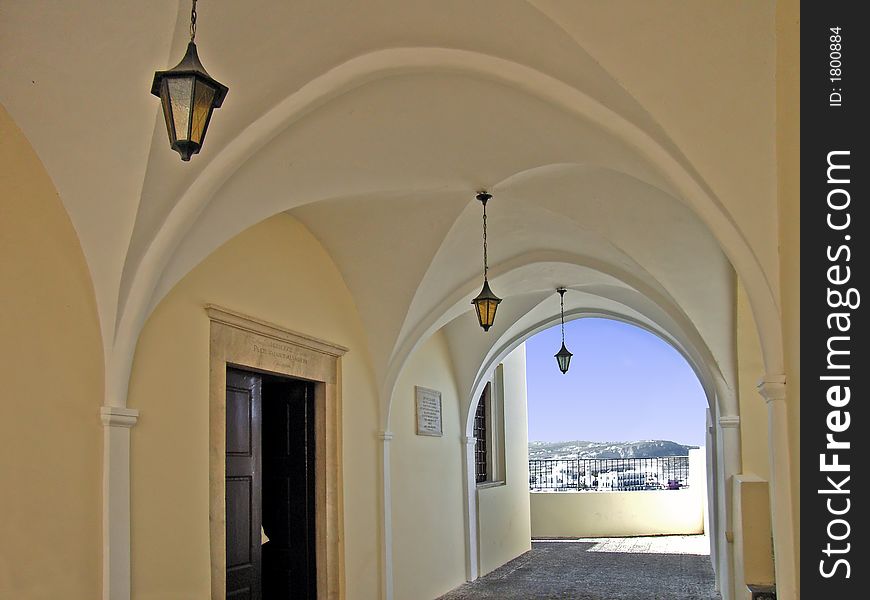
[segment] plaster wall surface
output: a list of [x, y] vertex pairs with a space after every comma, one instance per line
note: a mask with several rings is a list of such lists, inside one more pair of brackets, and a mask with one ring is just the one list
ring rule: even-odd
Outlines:
[[785, 351], [785, 372], [787, 384], [787, 401], [791, 480], [795, 558], [794, 571], [799, 598], [800, 582], [800, 320], [800, 2], [796, 0], [784, 0], [777, 3], [776, 27], [777, 43], [777, 130], [776, 135], [779, 224], [778, 237], [779, 243], [780, 277], [782, 289], [783, 343]]
[[0, 381], [4, 382], [0, 402], [0, 475], [0, 598], [93, 600], [101, 595], [101, 429], [99, 410], [103, 394], [102, 348], [94, 293], [88, 269], [75, 232], [49, 176], [26, 139], [0, 105], [0, 323]]
[[734, 478], [733, 488], [734, 532], [734, 560], [735, 596], [740, 600], [752, 600], [747, 587], [748, 584], [767, 585], [773, 584], [775, 579], [771, 540], [770, 501], [768, 491], [768, 482], [751, 475], [739, 475]]
[[522, 344], [512, 351], [503, 362], [504, 383], [505, 471], [504, 485], [477, 489], [478, 512], [478, 526], [480, 561], [480, 575], [485, 575], [525, 552], [531, 549], [531, 533], [528, 485], [528, 431], [525, 345]]
[[764, 366], [757, 331], [745, 291], [738, 283], [737, 292], [737, 319], [736, 336], [738, 375], [738, 396], [740, 412], [740, 425], [742, 472], [754, 475], [764, 480], [769, 480], [768, 415], [765, 402], [758, 392], [757, 383], [764, 374]]
[[533, 537], [607, 537], [703, 533], [703, 498], [691, 489], [681, 490], [601, 492], [559, 492], [551, 493], [531, 492], [531, 531]]
[[[775, 80], [777, 59], [774, 33], [777, 7], [782, 3], [772, 1], [640, 3], [630, 0], [607, 2], [565, 2], [561, 0], [531, 0], [533, 4], [558, 23], [602, 65], [651, 115], [692, 162], [736, 221], [766, 271], [771, 289], [778, 291], [776, 245], [770, 243], [770, 225], [777, 222], [777, 211], [771, 200], [776, 195], [775, 160], [776, 103]], [[727, 163], [732, 172], [727, 176], [722, 168]], [[685, 78], [691, 72], [692, 84]], [[715, 143], [705, 143], [715, 136]]]
[[345, 572], [348, 599], [378, 597], [379, 550], [378, 481], [370, 475], [377, 472], [377, 402], [362, 333], [353, 302], [329, 256], [300, 223], [283, 213], [255, 226], [225, 244], [188, 274], [159, 305], [146, 325], [138, 345], [130, 387], [130, 406], [141, 410], [139, 423], [132, 431], [132, 593], [137, 600], [166, 600], [210, 597], [209, 530], [209, 321], [203, 306], [217, 304], [278, 325], [348, 347], [341, 369]]
[[[438, 597], [465, 581], [465, 556], [462, 477], [462, 439], [458, 395], [450, 357], [443, 333], [438, 332], [414, 352], [399, 379], [392, 406], [391, 425], [394, 436], [391, 450], [394, 598], [400, 600]], [[441, 391], [443, 437], [416, 435], [415, 385]]]

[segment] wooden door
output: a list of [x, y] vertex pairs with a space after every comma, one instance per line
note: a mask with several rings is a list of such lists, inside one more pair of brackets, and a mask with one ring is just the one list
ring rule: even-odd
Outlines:
[[269, 540], [263, 547], [263, 581], [264, 599], [292, 598], [299, 600], [316, 598], [314, 474], [314, 385], [310, 382], [273, 378], [265, 378], [263, 384], [263, 524]]
[[227, 600], [262, 600], [260, 527], [261, 523], [261, 442], [262, 420], [262, 377], [255, 374], [228, 368], [226, 386], [226, 579]]

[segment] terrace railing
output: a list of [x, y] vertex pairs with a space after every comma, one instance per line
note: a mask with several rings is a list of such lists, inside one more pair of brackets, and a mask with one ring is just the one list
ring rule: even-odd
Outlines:
[[687, 488], [689, 484], [689, 456], [666, 456], [651, 458], [607, 458], [597, 459], [579, 458], [529, 459], [529, 486], [531, 491], [628, 491], [651, 490], [674, 490]]

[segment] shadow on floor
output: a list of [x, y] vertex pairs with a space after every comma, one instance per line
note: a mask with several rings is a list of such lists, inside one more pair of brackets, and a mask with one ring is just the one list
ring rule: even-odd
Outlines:
[[442, 596], [439, 600], [491, 599], [508, 600], [551, 599], [590, 600], [722, 600], [714, 588], [714, 576], [708, 556], [682, 553], [648, 553], [636, 551], [637, 543], [633, 543], [634, 549], [628, 552], [600, 551], [603, 542], [585, 540], [581, 542], [533, 542], [531, 550], [474, 582], [465, 584]]

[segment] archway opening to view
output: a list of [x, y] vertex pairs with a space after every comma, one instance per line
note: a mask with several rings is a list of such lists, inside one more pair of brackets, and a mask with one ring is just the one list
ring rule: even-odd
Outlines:
[[[482, 576], [455, 589], [439, 600], [485, 597], [515, 598], [544, 597], [635, 598], [666, 597], [676, 588], [699, 600], [721, 600], [717, 566], [715, 515], [716, 479], [716, 447], [709, 420], [717, 399], [705, 371], [684, 348], [639, 323], [614, 317], [603, 317], [582, 310], [573, 312], [565, 327], [565, 343], [573, 355], [569, 369], [563, 375], [554, 356], [562, 343], [559, 325], [540, 330], [515, 347], [495, 369], [472, 405], [468, 467], [475, 474], [477, 535]], [[515, 521], [527, 515], [525, 534], [528, 551], [494, 569], [486, 559], [507, 537], [519, 534], [492, 527], [493, 514], [505, 510], [505, 499], [512, 494]], [[518, 473], [524, 476], [519, 490]]]
[[[526, 340], [529, 447], [529, 479], [532, 539], [670, 535], [703, 535], [707, 533], [706, 394], [694, 370], [679, 351], [658, 336], [634, 325], [610, 319], [582, 318], [565, 324], [566, 344], [574, 354], [567, 374], [560, 373], [553, 355], [561, 343], [559, 326], [545, 330]], [[691, 543], [692, 550], [709, 554], [709, 543]]]

